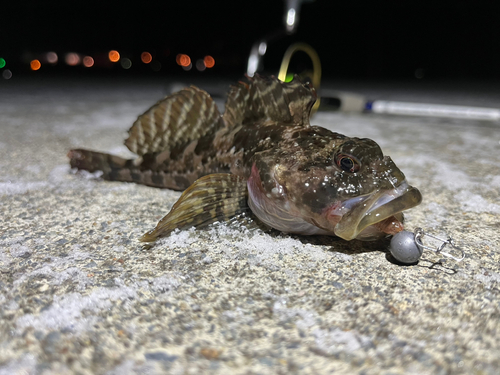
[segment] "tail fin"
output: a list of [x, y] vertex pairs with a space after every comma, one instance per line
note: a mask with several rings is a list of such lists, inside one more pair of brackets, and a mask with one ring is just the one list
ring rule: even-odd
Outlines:
[[167, 173], [160, 171], [142, 170], [134, 164], [135, 159], [125, 159], [114, 155], [103, 153], [82, 149], [70, 150], [67, 155], [70, 159], [70, 167], [91, 172], [102, 171], [101, 177], [106, 180], [128, 182], [132, 182], [149, 186], [163, 188], [168, 188], [176, 190], [185, 190], [197, 176], [188, 176], [188, 178], [183, 175], [175, 173]]
[[82, 149], [70, 150], [67, 155], [70, 159], [70, 164], [72, 168], [76, 168], [80, 170], [85, 170], [90, 172], [101, 171], [103, 172], [103, 178], [113, 180], [113, 178], [107, 178], [104, 176], [112, 175], [113, 171], [125, 168], [129, 168], [133, 166], [133, 160], [128, 160], [114, 155], [103, 153]]

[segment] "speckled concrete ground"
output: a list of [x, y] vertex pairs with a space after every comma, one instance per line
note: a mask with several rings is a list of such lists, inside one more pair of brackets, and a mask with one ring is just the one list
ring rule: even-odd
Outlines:
[[[133, 374], [137, 373], [212, 374], [353, 374], [497, 374], [500, 367], [500, 257], [499, 253], [500, 205], [500, 125], [467, 121], [318, 113], [313, 122], [348, 135], [374, 138], [406, 174], [410, 183], [421, 190], [425, 201], [407, 214], [407, 228], [423, 227], [437, 235], [450, 234], [467, 253], [464, 263], [442, 262], [430, 252], [415, 266], [394, 265], [386, 254], [387, 241], [365, 243], [324, 237], [304, 238], [224, 226], [205, 231], [178, 232], [151, 249], [143, 249], [136, 238], [153, 227], [177, 199], [180, 193], [129, 184], [104, 182], [92, 175], [71, 173], [65, 155], [71, 147], [84, 147], [127, 155], [122, 143], [126, 131], [136, 116], [165, 94], [165, 82], [98, 82], [20, 83], [11, 80], [0, 85], [0, 374]], [[457, 97], [429, 91], [418, 93], [420, 101], [458, 102]], [[462, 92], [474, 102], [494, 105], [477, 92]], [[412, 93], [392, 91], [392, 96], [410, 98]]]

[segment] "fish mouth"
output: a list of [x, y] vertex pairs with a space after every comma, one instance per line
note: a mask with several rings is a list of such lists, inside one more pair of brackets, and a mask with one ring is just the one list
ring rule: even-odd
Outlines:
[[372, 194], [363, 199], [358, 198], [354, 198], [345, 202], [347, 206], [354, 204], [350, 210], [346, 213], [334, 228], [334, 232], [337, 236], [347, 240], [355, 239], [363, 230], [369, 226], [380, 222], [390, 217], [403, 211], [416, 206], [421, 203], [422, 197], [419, 190], [409, 185], [406, 180], [393, 189], [388, 191], [380, 191]]

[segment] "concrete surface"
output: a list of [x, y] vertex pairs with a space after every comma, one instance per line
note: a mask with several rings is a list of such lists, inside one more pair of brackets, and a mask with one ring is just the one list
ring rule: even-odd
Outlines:
[[[414, 266], [396, 265], [387, 255], [387, 240], [367, 243], [324, 237], [297, 237], [221, 225], [205, 231], [178, 232], [150, 249], [143, 248], [136, 238], [154, 226], [176, 200], [180, 193], [130, 184], [100, 181], [96, 175], [71, 173], [65, 155], [70, 148], [79, 146], [128, 156], [122, 142], [135, 117], [165, 94], [166, 82], [18, 82], [13, 80], [0, 83], [0, 374], [297, 374], [498, 374], [500, 367], [500, 257], [499, 253], [500, 207], [500, 125], [469, 121], [319, 113], [312, 122], [348, 135], [374, 138], [406, 174], [410, 183], [420, 189], [425, 201], [407, 214], [407, 228], [422, 227], [437, 235], [451, 234], [468, 254], [464, 262], [443, 261], [430, 251]], [[450, 94], [426, 89], [413, 95], [401, 89], [385, 91], [407, 100], [459, 102], [462, 95], [476, 104], [495, 105], [495, 101], [480, 92], [453, 89]]]

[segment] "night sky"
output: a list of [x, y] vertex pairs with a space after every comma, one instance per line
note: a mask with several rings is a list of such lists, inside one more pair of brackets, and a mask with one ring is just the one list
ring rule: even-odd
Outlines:
[[[93, 56], [97, 62], [92, 71], [98, 74], [125, 74], [119, 68], [105, 63], [108, 50], [115, 49], [134, 63], [126, 74], [152, 74], [150, 69], [140, 62], [140, 52], [149, 51], [163, 66], [157, 74], [201, 74], [195, 71], [185, 73], [175, 62], [176, 54], [183, 53], [190, 55], [193, 60], [209, 54], [215, 58], [216, 66], [203, 74], [240, 75], [245, 73], [248, 54], [253, 43], [268, 34], [283, 29], [285, 3], [281, 0], [233, 1], [146, 1], [136, 2], [91, 0], [78, 1], [45, 0], [3, 3], [0, 18], [1, 27], [0, 56], [8, 62], [3, 69], [10, 69], [17, 74], [31, 74], [29, 60], [42, 58], [47, 51], [55, 51], [59, 57], [58, 65], [50, 66], [42, 62], [42, 69], [37, 74], [82, 74], [84, 67], [69, 67], [64, 64], [64, 55], [69, 52]], [[444, 1], [427, 2], [397, 1], [371, 2], [318, 0], [302, 5], [298, 32], [270, 43], [264, 62], [266, 70], [276, 73], [282, 55], [287, 46], [296, 41], [307, 42], [317, 50], [322, 61], [324, 75], [333, 78], [380, 80], [500, 80], [500, 2]]]

